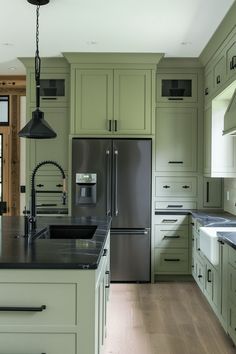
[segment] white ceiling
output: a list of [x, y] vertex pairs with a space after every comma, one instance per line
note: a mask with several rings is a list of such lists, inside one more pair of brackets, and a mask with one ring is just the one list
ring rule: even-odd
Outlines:
[[[165, 53], [169, 57], [195, 57], [199, 55], [235, 0], [91, 0], [50, 0], [50, 4], [40, 7], [40, 56], [60, 56], [62, 52], [140, 52]], [[0, 25], [0, 75], [13, 75], [26, 73], [23, 66], [16, 57], [33, 57], [35, 50], [35, 33], [36, 7], [25, 0], [1, 0]]]

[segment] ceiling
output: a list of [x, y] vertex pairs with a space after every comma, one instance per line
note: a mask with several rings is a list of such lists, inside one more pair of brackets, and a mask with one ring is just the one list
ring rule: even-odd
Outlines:
[[[169, 57], [197, 57], [201, 52], [235, 0], [117, 0], [50, 0], [50, 4], [40, 7], [40, 56], [61, 56], [61, 52], [141, 52], [164, 53]], [[24, 67], [16, 57], [33, 57], [35, 50], [35, 35], [36, 7], [25, 0], [1, 0], [0, 27], [0, 75], [17, 75], [25, 73]]]

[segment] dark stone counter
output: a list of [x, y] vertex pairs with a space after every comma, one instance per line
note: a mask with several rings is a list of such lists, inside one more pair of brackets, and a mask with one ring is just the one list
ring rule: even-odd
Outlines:
[[[110, 227], [111, 221], [110, 217], [99, 218], [95, 217], [83, 217], [77, 218], [56, 216], [50, 217], [37, 217], [37, 230], [29, 239], [24, 237], [24, 217], [19, 217], [0, 216], [0, 268], [7, 268], [43, 269], [96, 269], [99, 263]], [[37, 234], [47, 229], [48, 225], [91, 225], [98, 226], [92, 239], [43, 239], [37, 238]]]

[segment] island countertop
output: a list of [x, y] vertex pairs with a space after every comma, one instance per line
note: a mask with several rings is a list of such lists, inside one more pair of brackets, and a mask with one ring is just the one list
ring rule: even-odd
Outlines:
[[96, 269], [99, 263], [110, 227], [111, 221], [111, 217], [105, 217], [101, 218], [95, 217], [48, 217], [37, 217], [37, 233], [46, 229], [50, 225], [87, 225], [98, 226], [92, 239], [43, 239], [37, 238], [32, 241], [24, 237], [24, 217], [2, 216], [0, 218], [0, 268], [11, 269]]

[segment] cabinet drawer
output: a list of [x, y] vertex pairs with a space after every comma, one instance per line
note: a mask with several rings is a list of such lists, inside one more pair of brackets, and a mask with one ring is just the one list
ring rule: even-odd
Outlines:
[[197, 187], [197, 182], [195, 177], [184, 178], [182, 177], [156, 177], [155, 180], [155, 195], [161, 197], [196, 197]]
[[59, 334], [51, 333], [47, 334], [43, 333], [0, 333], [0, 354], [31, 354], [35, 353], [42, 354], [40, 353], [51, 354], [66, 354], [64, 353], [72, 354], [76, 354], [76, 349], [75, 345], [76, 341], [76, 337], [75, 334], [65, 334], [61, 333]]
[[[236, 250], [231, 247], [229, 247], [229, 261], [232, 265], [233, 266], [236, 268], [236, 254]], [[236, 271], [236, 270], [235, 268], [235, 273]]]
[[154, 226], [155, 234], [155, 247], [164, 248], [187, 248], [188, 246], [188, 226], [186, 225], [182, 226], [160, 225], [156, 225]]
[[[24, 325], [36, 326], [45, 325], [63, 326], [74, 325], [76, 324], [76, 284], [59, 284], [37, 283], [0, 283], [0, 306], [11, 308], [13, 311], [0, 311], [0, 324], [17, 326]], [[34, 311], [25, 311], [24, 308], [29, 308], [33, 307]], [[20, 306], [21, 310], [17, 311], [13, 309]], [[40, 308], [45, 305], [45, 309]]]
[[188, 215], [175, 215], [168, 214], [164, 215], [155, 215], [154, 219], [154, 223], [157, 224], [173, 225], [176, 224], [188, 224]]
[[197, 203], [195, 202], [177, 201], [157, 201], [159, 202], [155, 202], [155, 209], [163, 209], [174, 210], [191, 209], [196, 209], [197, 207]]
[[160, 273], [179, 274], [188, 272], [188, 250], [184, 249], [182, 250], [168, 249], [170, 250], [155, 249], [155, 272]]

